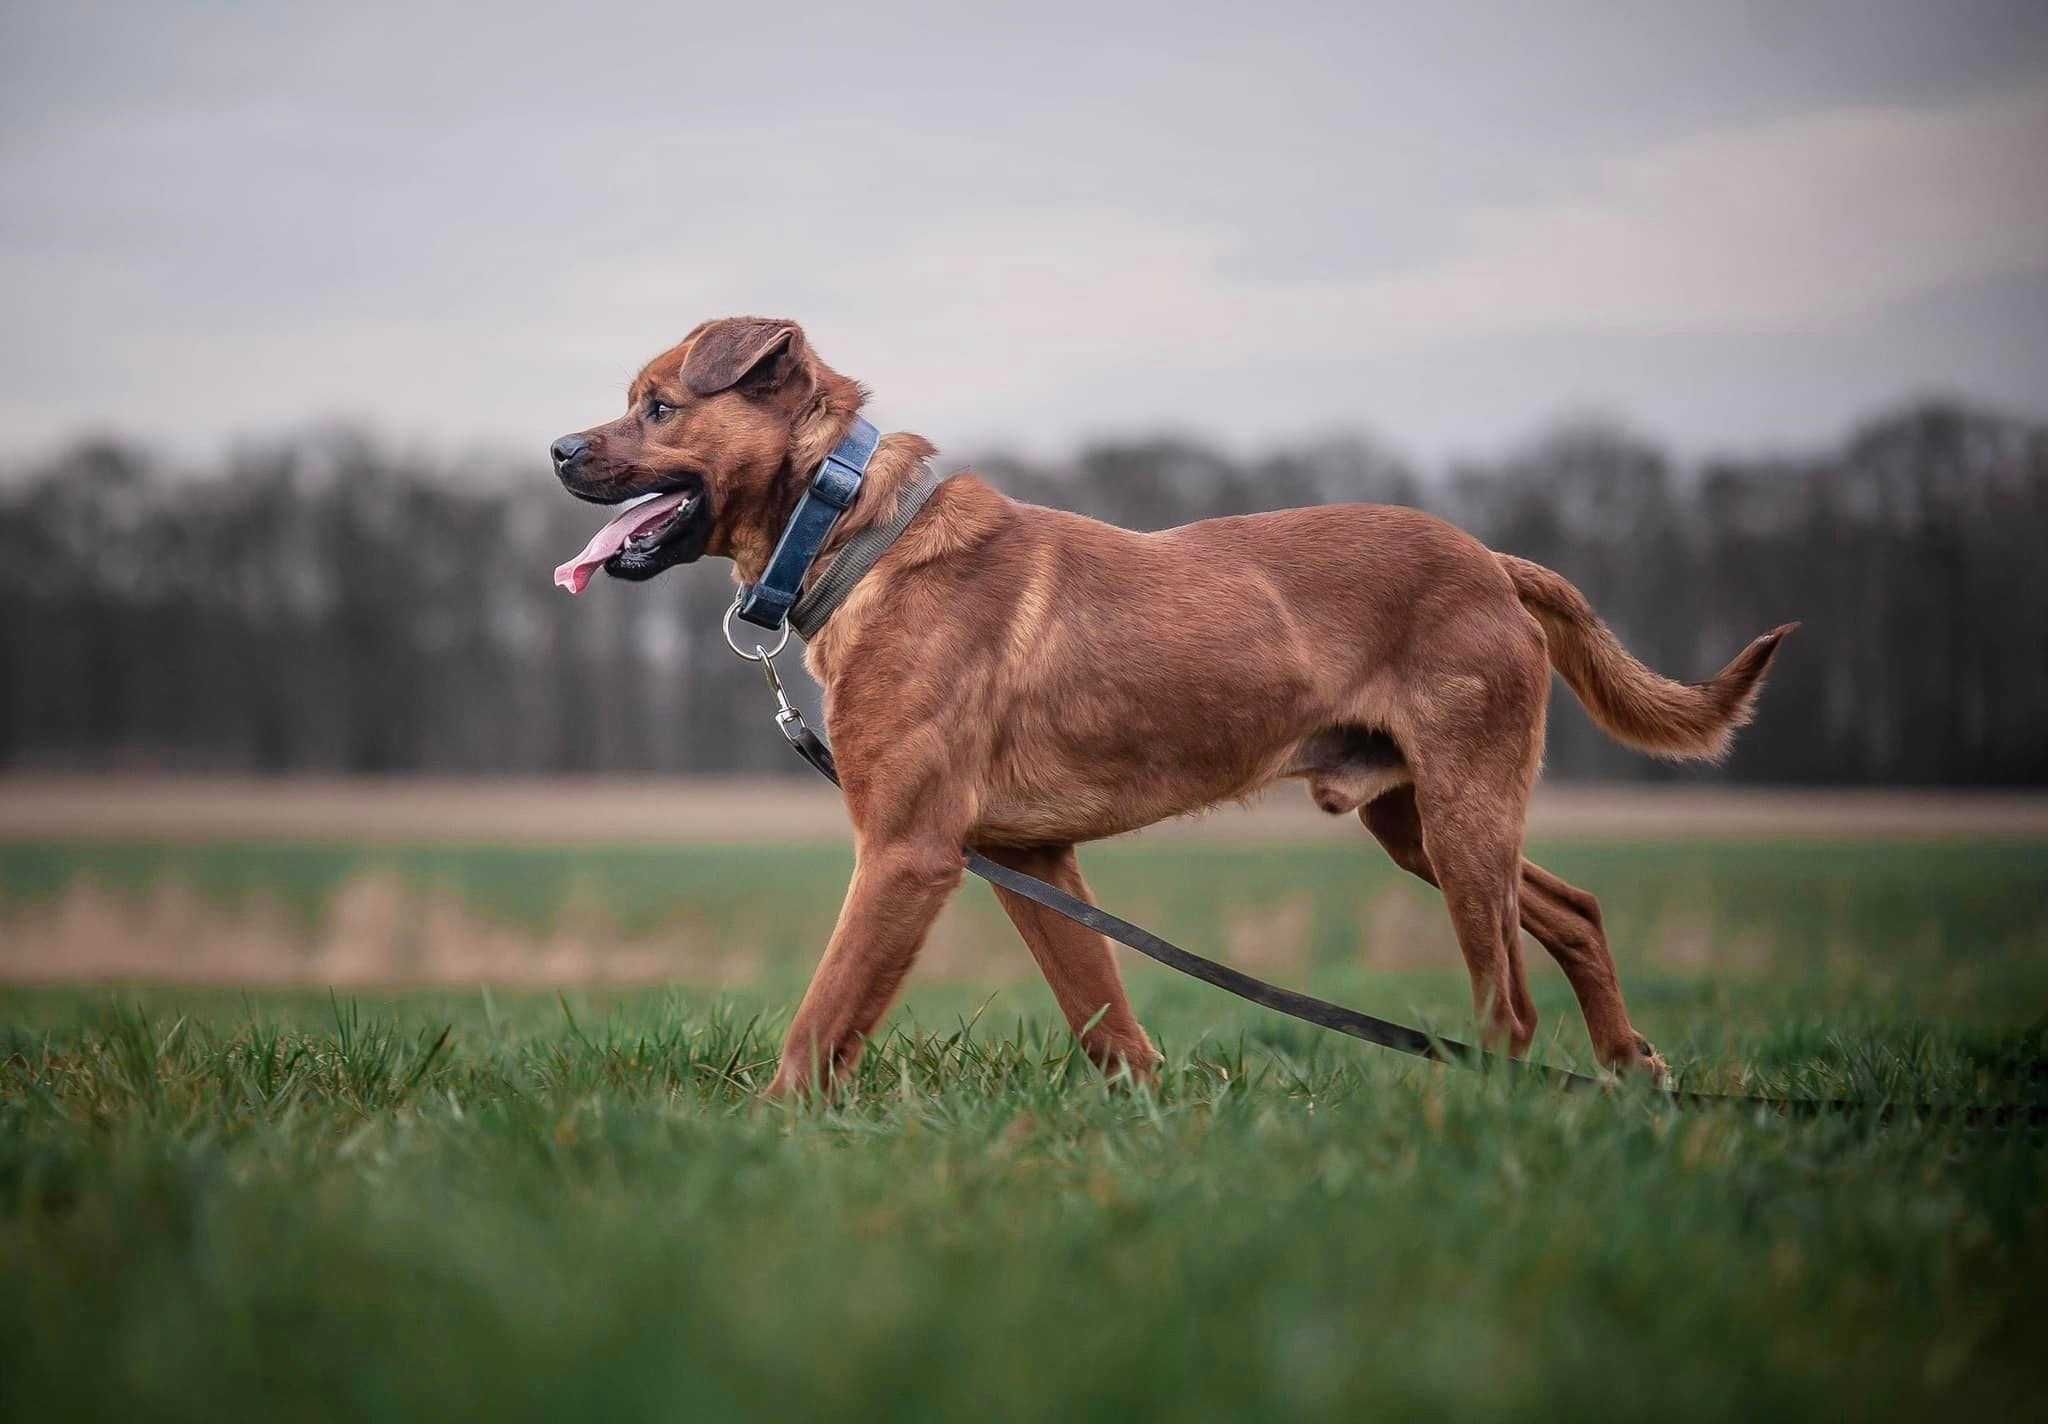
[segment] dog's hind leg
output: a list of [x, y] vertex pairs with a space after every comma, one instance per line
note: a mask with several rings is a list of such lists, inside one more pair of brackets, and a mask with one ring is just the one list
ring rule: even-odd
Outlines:
[[[1465, 951], [1473, 979], [1475, 1007], [1490, 1039], [1501, 1040], [1518, 1057], [1536, 1032], [1537, 1012], [1530, 993], [1518, 934], [1512, 928], [1497, 936], [1490, 931], [1491, 919], [1481, 918], [1474, 933], [1481, 952]], [[1424, 843], [1423, 826], [1413, 786], [1402, 786], [1379, 797], [1358, 810], [1360, 818], [1399, 867], [1442, 889], [1437, 870]], [[1453, 914], [1462, 949], [1466, 947], [1466, 926]]]
[[[1574, 887], [1527, 859], [1521, 860], [1518, 905], [1521, 926], [1558, 961], [1578, 998], [1598, 1060], [1610, 1068], [1645, 1071], [1661, 1082], [1666, 1072], [1663, 1060], [1630, 1023], [1595, 896]], [[1360, 817], [1398, 865], [1434, 885], [1437, 878], [1422, 845], [1421, 824], [1411, 788], [1403, 788], [1385, 795], [1360, 810]], [[1531, 1029], [1537, 1020], [1532, 1002], [1520, 1002], [1515, 1007]]]
[[[1108, 939], [998, 885], [994, 891], [1042, 971], [1067, 1022], [1092, 1060], [1110, 1074], [1125, 1065], [1135, 1078], [1150, 1080], [1161, 1057], [1133, 1013]], [[984, 853], [1001, 864], [1044, 880], [1080, 899], [1093, 903], [1072, 845], [1029, 849], [989, 848]]]
[[1540, 765], [1550, 672], [1536, 620], [1517, 609], [1504, 624], [1486, 616], [1448, 620], [1424, 641], [1431, 651], [1427, 664], [1411, 671], [1409, 694], [1391, 729], [1413, 774], [1412, 803], [1419, 824], [1422, 855], [1441, 891], [1470, 976], [1475, 1010], [1485, 1042], [1519, 1056], [1533, 1039], [1536, 1022], [1520, 945], [1519, 873], [1527, 803]]
[[1620, 988], [1618, 972], [1610, 951], [1597, 898], [1525, 859], [1521, 868], [1522, 923], [1562, 967], [1579, 1001], [1596, 1056], [1603, 1065], [1619, 1070], [1648, 1072], [1659, 1084], [1665, 1080], [1667, 1066], [1648, 1041], [1632, 1028]]

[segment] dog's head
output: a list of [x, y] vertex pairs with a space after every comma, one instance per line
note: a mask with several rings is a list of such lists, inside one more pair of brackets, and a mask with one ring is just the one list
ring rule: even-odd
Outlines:
[[643, 368], [630, 387], [626, 412], [614, 421], [557, 439], [550, 448], [555, 470], [567, 491], [589, 502], [611, 505], [654, 493], [682, 496], [662, 517], [630, 534], [602, 563], [608, 574], [637, 581], [710, 553], [757, 566], [763, 562], [810, 469], [824, 458], [859, 408], [863, 393], [857, 384], [829, 370], [816, 357], [796, 322], [736, 316], [705, 323]]

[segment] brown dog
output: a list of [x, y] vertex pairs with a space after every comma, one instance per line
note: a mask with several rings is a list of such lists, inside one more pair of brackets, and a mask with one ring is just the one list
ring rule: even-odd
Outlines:
[[[1254, 792], [1281, 777], [1300, 777], [1325, 812], [1355, 811], [1399, 865], [1441, 888], [1470, 976], [1485, 1040], [1520, 1055], [1536, 1029], [1519, 936], [1526, 929], [1565, 969], [1602, 1064], [1663, 1074], [1663, 1062], [1630, 1024], [1595, 899], [1522, 858], [1525, 810], [1542, 754], [1549, 675], [1553, 665], [1604, 729], [1625, 744], [1668, 758], [1716, 758], [1745, 721], [1787, 625], [1757, 639], [1709, 683], [1668, 682], [1630, 657], [1566, 579], [1407, 507], [1332, 506], [1223, 518], [1147, 535], [1011, 500], [969, 473], [948, 480], [809, 646], [856, 836], [857, 867], [830, 944], [792, 1023], [771, 1092], [786, 1093], [850, 1066], [891, 1002], [963, 869], [963, 844], [1086, 897], [1074, 847]], [[733, 560], [739, 580], [756, 581], [809, 475], [839, 440], [865, 399], [863, 387], [825, 366], [792, 322], [736, 317], [702, 325], [639, 372], [622, 418], [555, 443], [557, 473], [573, 494], [607, 504], [652, 491], [682, 492], [681, 506], [604, 565], [618, 577], [641, 578], [706, 552]], [[1149, 1075], [1159, 1056], [1130, 1009], [1108, 941], [998, 890], [1072, 1027], [1097, 1063]], [[817, 568], [855, 531], [883, 518], [935, 449], [916, 435], [887, 436]]]

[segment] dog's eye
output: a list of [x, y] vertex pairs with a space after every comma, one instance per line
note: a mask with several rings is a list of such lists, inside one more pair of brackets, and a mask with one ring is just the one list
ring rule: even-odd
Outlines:
[[647, 418], [653, 422], [658, 422], [663, 420], [674, 413], [676, 407], [654, 399], [648, 406]]

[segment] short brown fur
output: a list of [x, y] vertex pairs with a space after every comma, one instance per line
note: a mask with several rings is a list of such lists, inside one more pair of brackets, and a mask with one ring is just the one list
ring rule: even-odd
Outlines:
[[[962, 878], [964, 845], [1086, 896], [1073, 848], [1301, 777], [1326, 812], [1356, 812], [1399, 866], [1441, 888], [1468, 970], [1484, 1039], [1520, 1055], [1536, 1031], [1519, 936], [1526, 929], [1567, 972], [1601, 1063], [1663, 1075], [1664, 1063], [1630, 1024], [1596, 900], [1522, 858], [1524, 817], [1541, 758], [1549, 675], [1554, 666], [1604, 729], [1624, 743], [1667, 758], [1717, 758], [1748, 718], [1785, 626], [1759, 638], [1708, 683], [1668, 682], [1629, 656], [1568, 580], [1411, 508], [1343, 505], [1229, 517], [1147, 534], [1012, 500], [966, 472], [948, 480], [809, 646], [805, 662], [821, 684], [857, 846], [856, 871], [823, 959], [792, 1023], [772, 1092], [785, 1095], [850, 1068], [895, 996], [940, 908]], [[570, 485], [586, 498], [623, 500], [686, 471], [703, 478], [713, 521], [705, 551], [732, 559], [738, 580], [756, 580], [808, 474], [843, 435], [866, 392], [819, 360], [794, 322], [739, 317], [703, 325], [640, 372], [625, 417], [591, 431], [593, 463]], [[1159, 1056], [1129, 1006], [1108, 941], [1028, 903], [999, 895], [1089, 1053], [1103, 1067], [1150, 1075]], [[918, 436], [884, 438], [858, 500], [826, 548], [821, 570], [850, 533], [886, 516], [934, 451]]]

